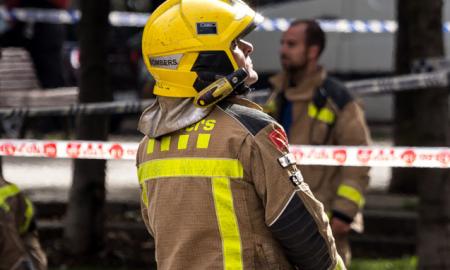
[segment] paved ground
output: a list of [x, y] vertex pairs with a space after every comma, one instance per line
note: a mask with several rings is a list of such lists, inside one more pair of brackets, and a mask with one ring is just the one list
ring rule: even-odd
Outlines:
[[[66, 200], [68, 195], [68, 188], [70, 187], [72, 179], [72, 160], [66, 159], [24, 158], [19, 157], [3, 157], [3, 170], [5, 178], [9, 179], [32, 194], [34, 198], [42, 200]], [[138, 197], [138, 183], [134, 161], [119, 161], [113, 160], [107, 162], [107, 175], [106, 182], [108, 191], [107, 200], [136, 200]], [[371, 176], [370, 189], [383, 190], [388, 186], [391, 175], [391, 168], [374, 167], [371, 171]], [[121, 141], [130, 141], [139, 142], [139, 137], [127, 137], [123, 139], [112, 138], [112, 140]], [[373, 141], [375, 145], [390, 145], [391, 142], [384, 140]]]

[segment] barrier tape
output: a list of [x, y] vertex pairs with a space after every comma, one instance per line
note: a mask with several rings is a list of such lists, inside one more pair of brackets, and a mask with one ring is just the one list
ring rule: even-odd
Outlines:
[[[0, 108], [0, 116], [4, 118], [15, 116], [28, 116], [26, 117], [49, 116], [87, 115], [98, 114], [112, 114], [135, 113], [141, 112], [155, 100], [153, 99], [148, 99], [139, 101], [123, 101], [77, 104], [64, 106], [46, 107], [29, 107], [7, 108]], [[439, 72], [398, 76], [394, 77], [363, 80], [346, 82], [345, 85], [349, 91], [359, 96], [383, 94], [414, 89], [423, 89], [435, 87], [445, 87], [449, 85], [449, 77], [450, 73], [447, 71], [439, 71]], [[264, 89], [249, 93], [247, 98], [261, 104], [265, 102], [270, 94], [270, 90]]]
[[[426, 89], [436, 87], [446, 87], [450, 84], [449, 81], [450, 71], [440, 71], [438, 72], [406, 75], [384, 78], [370, 79], [346, 82], [344, 84], [347, 89], [352, 93], [358, 96], [365, 96], [381, 94], [385, 94], [409, 90]], [[271, 93], [271, 89], [262, 89], [248, 94], [247, 98], [248, 98], [260, 104], [265, 102]]]
[[449, 85], [449, 77], [450, 73], [447, 71], [437, 71], [439, 72], [405, 75], [387, 78], [381, 78], [346, 82], [345, 85], [349, 90], [357, 95], [363, 96], [366, 95], [380, 94], [389, 93], [414, 89], [424, 89], [436, 87], [445, 87]]
[[[372, 147], [346, 146], [321, 146], [291, 145], [290, 150], [296, 158], [298, 164], [305, 165], [350, 166], [391, 167], [407, 167], [411, 168], [415, 167], [428, 168], [450, 168], [450, 148], [446, 147], [380, 147], [376, 146]], [[58, 158], [89, 159], [122, 160], [134, 160], [136, 156], [138, 147], [138, 143], [121, 142], [79, 141], [63, 141], [15, 140], [10, 140], [0, 139], [0, 156], [25, 157]]]
[[122, 160], [132, 160], [136, 158], [138, 143], [114, 142], [86, 141], [55, 141], [25, 140], [14, 140], [0, 139], [0, 156], [29, 157], [60, 158], [89, 159]]
[[121, 101], [75, 104], [65, 106], [43, 107], [28, 107], [6, 108], [0, 109], [0, 115], [4, 118], [15, 116], [25, 116], [29, 117], [46, 116], [58, 116], [81, 115], [104, 114], [116, 114], [135, 113], [142, 112], [147, 107], [153, 103], [155, 99], [146, 99], [139, 101]]
[[[39, 22], [65, 24], [74, 24], [80, 21], [81, 13], [79, 10], [58, 10], [31, 8], [19, 8], [8, 10], [4, 8], [0, 8], [0, 19], [8, 21], [16, 20], [24, 22]], [[321, 26], [325, 32], [346, 33], [371, 33], [375, 34], [386, 33], [395, 33], [398, 28], [397, 22], [393, 20], [351, 20], [341, 19], [339, 20], [318, 20]], [[109, 20], [111, 25], [121, 27], [143, 27], [151, 13], [127, 12], [114, 11], [109, 13]], [[263, 23], [257, 27], [256, 31], [285, 31], [293, 19], [287, 18], [265, 18]], [[443, 23], [443, 31], [447, 34], [450, 30], [450, 22]]]
[[424, 58], [413, 61], [411, 69], [412, 73], [423, 73], [437, 71], [450, 70], [450, 60], [449, 58], [441, 57], [431, 57], [429, 58]]

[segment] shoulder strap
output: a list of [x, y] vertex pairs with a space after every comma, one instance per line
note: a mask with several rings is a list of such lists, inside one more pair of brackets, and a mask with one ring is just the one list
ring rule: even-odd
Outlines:
[[319, 111], [322, 107], [324, 107], [325, 106], [328, 96], [327, 90], [324, 87], [320, 86], [319, 89], [318, 87], [314, 93], [312, 101], [313, 103]]
[[[343, 84], [337, 80], [333, 78], [327, 77], [324, 81], [322, 85], [316, 93], [318, 92], [322, 92], [320, 95], [324, 96], [325, 101], [322, 106], [324, 106], [326, 101], [326, 98], [329, 97], [337, 106], [341, 111], [349, 102], [350, 102], [354, 99], [353, 97]], [[314, 100], [315, 105], [319, 107], [315, 102]]]
[[[316, 108], [318, 113], [325, 105], [329, 97], [339, 110], [342, 110], [353, 98], [343, 84], [336, 80], [332, 78], [327, 77], [319, 88], [316, 89], [313, 96], [312, 102]], [[337, 115], [335, 114], [334, 122], [328, 123], [328, 129], [323, 143], [327, 141], [331, 135], [331, 131], [336, 123], [336, 119]], [[309, 131], [312, 132], [313, 128]], [[310, 137], [311, 139], [311, 132]]]

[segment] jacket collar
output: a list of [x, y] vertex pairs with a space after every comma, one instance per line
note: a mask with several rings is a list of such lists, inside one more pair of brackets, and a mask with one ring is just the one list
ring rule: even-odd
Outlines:
[[261, 111], [263, 111], [263, 108], [257, 104], [245, 98], [236, 96], [233, 96], [226, 99], [232, 103], [237, 104], [242, 106], [247, 107]]
[[[138, 130], [151, 138], [156, 138], [175, 131], [189, 126], [199, 121], [207, 116], [212, 110], [214, 106], [207, 108], [201, 108], [195, 107], [192, 101], [192, 98], [174, 98], [158, 96], [153, 104], [148, 107], [141, 115], [138, 126]], [[249, 100], [233, 96], [226, 99], [233, 103], [252, 108], [262, 111], [262, 108], [258, 105]]]
[[148, 107], [141, 115], [138, 126], [138, 130], [145, 135], [149, 136], [151, 138], [156, 138], [175, 131], [184, 128], [201, 120], [209, 114], [213, 107], [209, 108], [201, 108], [195, 107], [192, 101], [192, 98], [175, 98], [158, 96], [153, 104]]
[[295, 86], [289, 86], [288, 76], [284, 71], [270, 78], [269, 81], [272, 85], [274, 87], [274, 91], [278, 93], [284, 92], [286, 99], [290, 101], [305, 100], [311, 100], [315, 91], [323, 82], [327, 74], [324, 68], [320, 67], [315, 72], [304, 77], [299, 77], [295, 78]]

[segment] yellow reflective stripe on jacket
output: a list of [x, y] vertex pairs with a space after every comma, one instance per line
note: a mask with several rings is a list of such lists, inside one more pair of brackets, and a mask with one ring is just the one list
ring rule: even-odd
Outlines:
[[26, 205], [25, 216], [25, 220], [23, 224], [19, 227], [19, 233], [22, 234], [23, 234], [28, 231], [30, 224], [34, 214], [34, 210], [33, 206], [31, 202], [28, 198], [25, 198]]
[[232, 193], [231, 194], [230, 180], [227, 178], [213, 178], [212, 181], [214, 201], [222, 242], [222, 247], [224, 262], [224, 270], [235, 270], [243, 269], [242, 252], [241, 242], [239, 229], [234, 209]]
[[[224, 268], [225, 270], [238, 269], [243, 269], [242, 252], [241, 242], [239, 229], [233, 203], [233, 199], [230, 184], [230, 178], [243, 178], [243, 167], [239, 160], [231, 159], [186, 158], [175, 158], [171, 159], [165, 159], [153, 160], [140, 164], [138, 170], [139, 182], [145, 187], [145, 181], [158, 178], [179, 177], [206, 177], [212, 179], [213, 194], [218, 224], [221, 236]], [[148, 206], [148, 200], [145, 195], [146, 202]]]
[[143, 181], [141, 184], [142, 189], [141, 196], [142, 201], [144, 204], [144, 205], [148, 207], [148, 198], [147, 194], [148, 190], [147, 191], [147, 186]]
[[0, 208], [2, 208], [7, 212], [11, 211], [10, 210], [10, 207], [8, 203], [6, 201], [8, 198], [14, 196], [20, 192], [19, 188], [15, 185], [14, 184], [10, 184], [0, 188]]
[[140, 183], [147, 180], [159, 178], [178, 177], [210, 177], [243, 178], [243, 168], [239, 160], [231, 159], [219, 159], [197, 158], [174, 158], [172, 159], [161, 159], [153, 160], [140, 164], [138, 170], [138, 174]]
[[336, 268], [335, 266], [334, 270], [345, 270], [346, 268], [344, 263], [343, 260], [339, 254], [337, 254], [337, 259]]
[[356, 189], [350, 186], [346, 185], [340, 185], [337, 192], [337, 195], [345, 198], [355, 203], [361, 208], [363, 207], [365, 202], [364, 198], [360, 192]]
[[327, 108], [321, 108], [319, 112], [317, 108], [313, 103], [310, 103], [308, 107], [308, 115], [312, 118], [318, 119], [319, 120], [328, 124], [330, 124], [334, 123], [335, 119], [335, 115], [333, 111]]

